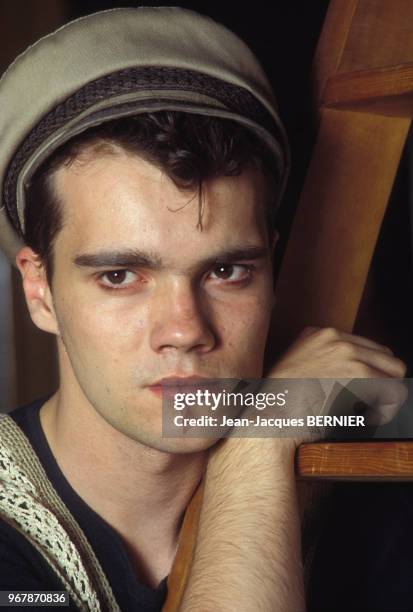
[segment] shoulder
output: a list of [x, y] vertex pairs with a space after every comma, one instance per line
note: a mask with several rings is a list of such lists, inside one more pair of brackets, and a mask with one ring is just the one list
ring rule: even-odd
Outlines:
[[[27, 539], [15, 528], [0, 518], [0, 591], [65, 591], [64, 587], [52, 569], [43, 557]], [[68, 610], [78, 610], [70, 596]], [[44, 607], [31, 606], [30, 611], [43, 611]]]
[[[54, 570], [40, 551], [41, 546], [37, 547], [34, 533], [47, 532], [48, 527], [42, 519], [42, 502], [37, 497], [36, 487], [41, 481], [34, 468], [37, 458], [23, 431], [12, 417], [5, 415], [0, 418], [0, 590], [65, 590]], [[36, 519], [39, 523], [36, 527]]]
[[0, 518], [0, 589], [6, 590], [13, 589], [62, 590], [62, 585], [43, 557], [29, 541], [26, 537], [10, 524]]

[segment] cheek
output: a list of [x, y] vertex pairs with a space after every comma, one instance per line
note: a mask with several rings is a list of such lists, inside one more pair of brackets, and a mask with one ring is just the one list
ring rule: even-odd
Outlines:
[[71, 295], [70, 299], [63, 296], [56, 304], [56, 311], [63, 340], [67, 348], [72, 348], [79, 352], [94, 353], [94, 359], [101, 359], [108, 356], [112, 359], [140, 346], [144, 342], [148, 327], [147, 323], [148, 311], [147, 306], [136, 304], [127, 304], [120, 308], [120, 303], [115, 300], [99, 303], [92, 304], [80, 296]]
[[244, 359], [248, 360], [255, 359], [260, 359], [260, 356], [264, 349], [268, 333], [271, 313], [269, 306], [269, 302], [254, 297], [245, 300], [230, 308], [226, 308], [221, 314], [219, 325], [221, 332], [221, 338], [224, 344], [229, 349], [240, 359]]

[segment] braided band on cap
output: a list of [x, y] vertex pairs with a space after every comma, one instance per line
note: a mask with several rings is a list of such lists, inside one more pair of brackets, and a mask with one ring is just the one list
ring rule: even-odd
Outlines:
[[[104, 76], [88, 83], [71, 96], [48, 112], [20, 144], [7, 170], [4, 182], [3, 195], [8, 214], [18, 233], [23, 234], [16, 203], [16, 192], [18, 177], [26, 162], [42, 143], [57, 130], [89, 108], [102, 101], [127, 93], [136, 92], [171, 90], [193, 92], [205, 95], [215, 100], [232, 112], [251, 121], [269, 132], [277, 142], [282, 142], [283, 138], [279, 127], [270, 113], [263, 104], [246, 89], [200, 72], [187, 69], [164, 67], [140, 67], [124, 69]], [[127, 107], [136, 109], [138, 115], [139, 101], [120, 104], [114, 100], [114, 106], [125, 107], [125, 115]], [[193, 110], [193, 103], [188, 103], [188, 110]]]

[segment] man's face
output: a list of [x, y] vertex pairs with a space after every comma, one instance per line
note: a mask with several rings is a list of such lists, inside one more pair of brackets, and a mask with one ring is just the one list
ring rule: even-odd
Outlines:
[[204, 183], [203, 230], [198, 229], [198, 194], [180, 191], [158, 168], [138, 157], [119, 151], [59, 169], [54, 178], [57, 193], [63, 205], [64, 225], [56, 240], [54, 254], [53, 300], [61, 337], [59, 341], [62, 392], [98, 412], [107, 422], [131, 438], [153, 447], [166, 450], [177, 449], [179, 442], [161, 438], [162, 399], [156, 383], [167, 377], [252, 378], [261, 376], [272, 303], [272, 276], [270, 247], [265, 224], [266, 189], [263, 176], [251, 167], [236, 177], [221, 177]]

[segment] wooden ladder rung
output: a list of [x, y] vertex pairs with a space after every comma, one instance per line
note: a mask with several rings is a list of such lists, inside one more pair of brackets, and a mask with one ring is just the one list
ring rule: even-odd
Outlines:
[[400, 441], [341, 442], [320, 442], [308, 444], [303, 444], [297, 449], [296, 458], [296, 474], [298, 478], [310, 479], [351, 480], [393, 480], [413, 481], [413, 441]]

